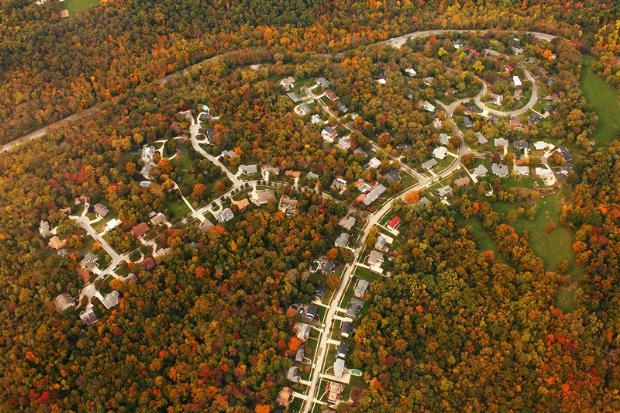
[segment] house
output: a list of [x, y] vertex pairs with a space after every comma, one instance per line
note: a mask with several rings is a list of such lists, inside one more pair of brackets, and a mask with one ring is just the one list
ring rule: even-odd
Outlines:
[[573, 168], [574, 168], [572, 163], [569, 162], [564, 165], [559, 173], [564, 177], [566, 177], [572, 172]]
[[278, 207], [278, 210], [285, 213], [287, 216], [294, 215], [297, 211], [298, 201], [285, 195], [283, 195], [280, 199]]
[[391, 245], [393, 241], [393, 238], [384, 234], [380, 233], [377, 239], [374, 246], [375, 249], [382, 252], [389, 252], [389, 248], [388, 245]]
[[342, 113], [346, 113], [348, 111], [348, 107], [341, 101], [338, 101], [336, 104], [336, 108]]
[[100, 300], [106, 309], [109, 309], [114, 307], [118, 305], [119, 303], [119, 292], [115, 290], [107, 294], [101, 299]]
[[108, 208], [104, 205], [100, 203], [98, 203], [94, 205], [93, 209], [97, 216], [101, 218], [104, 218], [109, 212]]
[[297, 333], [296, 332], [296, 337], [300, 339], [300, 340], [304, 342], [308, 340], [311, 330], [311, 325], [306, 323], [296, 323], [294, 327]]
[[305, 317], [308, 321], [312, 321], [316, 316], [317, 312], [317, 308], [318, 309], [316, 304], [310, 304], [307, 308], [305, 312]]
[[154, 268], [155, 264], [155, 262], [153, 258], [151, 257], [145, 257], [139, 264], [141, 265], [143, 269], [148, 270]]
[[474, 177], [485, 177], [488, 172], [488, 170], [485, 165], [481, 164], [475, 168], [473, 169], [472, 174]]
[[344, 365], [344, 360], [340, 358], [336, 358], [336, 359], [333, 366], [334, 375], [337, 377], [342, 377], [344, 373], [345, 368]]
[[298, 116], [303, 117], [307, 115], [311, 112], [311, 108], [307, 103], [303, 103], [294, 107], [294, 111]]
[[453, 42], [453, 47], [458, 50], [464, 47], [464, 41], [462, 39], [458, 39], [454, 41]]
[[536, 150], [553, 149], [555, 146], [552, 144], [542, 141], [538, 141], [534, 143], [534, 147]]
[[89, 204], [90, 200], [89, 197], [85, 196], [83, 194], [76, 198], [75, 197], [74, 204], [77, 205], [81, 204], [84, 205]]
[[527, 141], [523, 140], [515, 140], [513, 143], [514, 148], [520, 150], [524, 150], [529, 148], [529, 144]]
[[327, 397], [328, 403], [335, 404], [338, 400], [342, 398], [342, 394], [345, 388], [345, 384], [331, 381], [328, 381], [326, 385]]
[[63, 9], [62, 11], [61, 9], [60, 16], [62, 18], [68, 18], [70, 14], [69, 10], [67, 9]]
[[280, 173], [280, 168], [278, 167], [273, 166], [269, 165], [265, 165], [261, 166], [261, 174], [264, 175], [268, 173], [269, 175], [278, 176]]
[[433, 113], [435, 112], [436, 108], [436, 107], [429, 102], [425, 100], [421, 102], [421, 108], [428, 112]]
[[405, 73], [411, 77], [415, 77], [417, 74], [416, 70], [412, 68], [406, 68], [405, 71]]
[[363, 159], [364, 159], [368, 157], [368, 155], [362, 148], [358, 147], [353, 152], [358, 158]]
[[504, 71], [508, 73], [512, 73], [514, 71], [514, 67], [513, 66], [509, 64], [505, 64], [504, 69]]
[[381, 77], [376, 80], [378, 84], [385, 85], [387, 82], [385, 78], [386, 77]]
[[441, 160], [445, 159], [446, 155], [447, 157], [448, 152], [447, 148], [443, 146], [439, 146], [441, 147], [436, 147], [433, 151], [433, 156], [438, 159]]
[[278, 394], [277, 399], [277, 404], [278, 404], [286, 409], [288, 408], [289, 404], [292, 399], [293, 390], [289, 387], [283, 387]]
[[332, 183], [330, 187], [332, 189], [338, 191], [343, 191], [345, 190], [347, 185], [347, 181], [341, 178], [335, 178]]
[[448, 134], [444, 133], [440, 133], [439, 136], [439, 141], [441, 145], [448, 145], [451, 137]]
[[313, 124], [317, 124], [321, 122], [322, 122], [322, 120], [318, 114], [315, 114], [311, 116], [311, 123]]
[[345, 151], [349, 150], [351, 146], [351, 142], [350, 135], [346, 135], [348, 136], [341, 137], [338, 141], [338, 142], [337, 146], [341, 149]]
[[44, 238], [48, 238], [52, 236], [54, 234], [52, 234], [49, 222], [41, 220], [40, 223], [39, 229], [40, 235]]
[[301, 363], [302, 362], [303, 362], [305, 354], [305, 349], [303, 345], [301, 345], [297, 350], [295, 356], [295, 362]]
[[514, 55], [519, 55], [523, 54], [524, 49], [512, 46], [511, 48]]
[[71, 307], [75, 307], [75, 301], [73, 297], [69, 294], [67, 293], [62, 293], [57, 296], [53, 299], [53, 304], [57, 312], [62, 312]]
[[430, 160], [423, 162], [421, 166], [425, 169], [430, 170], [439, 163], [434, 159], [430, 159]]
[[464, 186], [469, 185], [471, 181], [469, 177], [461, 177], [463, 178], [456, 179], [454, 182], [457, 187], [461, 187]]
[[239, 165], [238, 169], [242, 174], [249, 175], [257, 174], [258, 172], [258, 168], [256, 164], [252, 164], [250, 165]]
[[347, 216], [349, 217], [344, 217], [339, 221], [339, 225], [348, 231], [350, 231], [354, 226], [356, 222], [356, 218], [351, 216]]
[[358, 279], [358, 280], [354, 288], [354, 293], [355, 297], [360, 298], [364, 296], [369, 285], [369, 281], [362, 279]]
[[465, 127], [469, 128], [473, 127], [473, 123], [471, 118], [468, 116], [464, 116], [463, 122]]
[[321, 87], [326, 88], [330, 86], [330, 82], [325, 78], [324, 77], [320, 77], [316, 79], [316, 84]]
[[356, 298], [351, 298], [351, 300], [345, 311], [347, 315], [352, 316], [350, 317], [355, 317], [363, 307], [364, 306], [364, 302]]
[[106, 223], [104, 229], [105, 232], [108, 232], [119, 226], [121, 224], [121, 220], [116, 218], [113, 218]]
[[503, 138], [495, 138], [494, 141], [494, 146], [497, 147], [507, 147], [509, 143], [508, 140], [507, 140]]
[[518, 75], [514, 75], [513, 78], [513, 82], [515, 87], [520, 87], [522, 86], [522, 82]]
[[301, 97], [295, 93], [294, 92], [290, 92], [286, 95], [295, 103], [297, 103], [301, 101]]
[[156, 214], [150, 219], [150, 222], [154, 225], [161, 225], [166, 223], [167, 222], [167, 218], [166, 217], [163, 213], [160, 212]]
[[371, 191], [367, 193], [363, 201], [362, 201], [365, 206], [369, 206], [371, 204], [383, 194], [387, 189], [386, 187], [381, 184], [376, 184], [372, 189]]
[[56, 250], [60, 250], [60, 249], [64, 248], [66, 242], [65, 240], [61, 240], [58, 236], [54, 236], [49, 240], [48, 244], [50, 247]]
[[353, 333], [353, 323], [351, 322], [346, 321], [341, 323], [341, 337], [345, 337], [346, 338], [350, 337]]
[[204, 232], [206, 232], [207, 231], [215, 225], [208, 219], [205, 219], [201, 224], [200, 222], [199, 229]]
[[348, 233], [344, 233], [344, 232], [340, 234], [335, 241], [335, 246], [340, 248], [344, 248], [347, 246], [350, 236]]
[[502, 94], [497, 94], [491, 93], [491, 99], [492, 99], [494, 104], [499, 106], [502, 104], [504, 97]]
[[326, 289], [325, 285], [321, 284], [320, 284], [315, 288], [314, 297], [317, 299], [322, 299], [326, 291]]
[[423, 197], [418, 201], [417, 205], [423, 207], [431, 204], [431, 202], [427, 197]]
[[389, 185], [396, 182], [397, 183], [402, 181], [402, 180], [399, 174], [399, 171], [395, 169], [390, 169], [392, 170], [388, 170], [386, 174], [384, 174], [384, 179], [386, 179]]
[[280, 81], [280, 84], [283, 89], [287, 91], [292, 89], [294, 87], [295, 79], [292, 77], [290, 76], [285, 78]]
[[447, 185], [439, 188], [438, 189], [438, 193], [440, 197], [445, 198], [446, 198], [453, 195], [452, 194], [453, 192], [451, 187]]
[[423, 80], [423, 84], [428, 87], [430, 87], [433, 83], [434, 80], [433, 77], [432, 77], [428, 76], [430, 77], [425, 77]]
[[387, 228], [391, 230], [396, 230], [400, 224], [401, 222], [401, 218], [398, 216], [394, 216], [387, 224]]
[[142, 222], [132, 227], [131, 230], [132, 235], [136, 238], [140, 238], [144, 236], [149, 230], [149, 226], [146, 223]]
[[508, 166], [503, 164], [493, 163], [492, 166], [492, 173], [497, 176], [501, 178], [504, 178], [508, 177]]
[[433, 121], [433, 125], [435, 129], [437, 129], [441, 128], [443, 123], [441, 119], [437, 118], [436, 117]]
[[549, 169], [541, 167], [536, 167], [535, 170], [536, 175], [542, 179], [545, 185], [550, 186], [554, 184], [555, 182], [555, 177], [552, 171]]
[[444, 96], [448, 97], [452, 97], [456, 92], [456, 89], [450, 87], [444, 92]]
[[567, 162], [571, 162], [572, 160], [572, 156], [568, 150], [565, 146], [561, 146], [558, 150], [561, 155]]
[[383, 253], [380, 252], [375, 250], [372, 250], [369, 255], [367, 259], [367, 262], [369, 266], [374, 267], [378, 267], [380, 268], [384, 260]]
[[528, 176], [530, 171], [529, 166], [515, 166], [513, 169], [513, 173], [516, 175], [521, 176]]
[[80, 266], [83, 268], [87, 268], [87, 269], [91, 270], [97, 266], [97, 262], [99, 258], [94, 254], [92, 252], [88, 252], [80, 262]]
[[318, 180], [319, 176], [319, 175], [313, 172], [308, 172], [306, 175], [306, 179], [311, 180]]
[[230, 208], [226, 208], [215, 214], [215, 216], [216, 220], [221, 223], [227, 222], [233, 219], [234, 215], [231, 209]]
[[91, 326], [97, 323], [98, 321], [97, 317], [93, 309], [89, 308], [79, 313], [79, 316], [82, 322], [87, 326]]
[[221, 157], [225, 158], [234, 159], [239, 158], [239, 154], [236, 152], [232, 150], [226, 150], [221, 152]]
[[321, 272], [325, 275], [329, 275], [335, 271], [336, 265], [333, 261], [329, 260], [327, 260], [322, 263], [321, 270]]
[[286, 376], [287, 380], [292, 381], [290, 382], [298, 383], [300, 379], [299, 372], [299, 368], [296, 366], [291, 366], [288, 370]]
[[332, 92], [334, 91], [327, 89], [329, 90], [325, 90], [324, 94], [329, 100], [334, 101], [339, 99], [335, 92]]
[[342, 358], [346, 357], [346, 355], [348, 352], [348, 344], [347, 342], [343, 340], [342, 342], [341, 340], [336, 349], [337, 356]]
[[329, 143], [333, 143], [338, 134], [337, 133], [335, 129], [329, 126], [325, 126], [321, 132], [321, 137], [322, 135], [323, 140]]
[[488, 143], [488, 139], [480, 132], [476, 132], [475, 137], [476, 135], [477, 140], [480, 145], [484, 145], [484, 144]]
[[250, 193], [250, 200], [254, 205], [259, 206], [264, 205], [272, 201], [276, 201], [276, 195], [273, 191], [273, 189], [257, 189], [254, 186], [254, 190]]
[[240, 200], [234, 200], [231, 202], [231, 206], [234, 206], [239, 212], [243, 212], [248, 207], [250, 203], [248, 199], [245, 197]]
[[517, 101], [521, 99], [523, 91], [520, 89], [515, 90], [515, 91], [513, 96], [515, 101]]
[[371, 168], [375, 169], [380, 167], [382, 163], [378, 158], [374, 157], [372, 158], [371, 158], [365, 166], [365, 169], [369, 169]]

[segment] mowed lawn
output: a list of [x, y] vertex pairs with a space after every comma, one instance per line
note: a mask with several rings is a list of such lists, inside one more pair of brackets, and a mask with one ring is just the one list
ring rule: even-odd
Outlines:
[[592, 105], [598, 115], [599, 123], [593, 138], [599, 145], [606, 146], [610, 145], [617, 137], [617, 135], [620, 131], [620, 93], [606, 83], [592, 71], [592, 65], [595, 61], [594, 56], [583, 56], [583, 69], [580, 81], [580, 86], [588, 103]]
[[71, 13], [82, 11], [99, 4], [99, 0], [66, 0], [61, 4]]
[[[572, 231], [560, 225], [560, 218], [562, 193], [559, 192], [553, 195], [544, 197], [539, 201], [537, 208], [537, 213], [534, 219], [530, 220], [523, 217], [519, 217], [514, 224], [515, 229], [520, 233], [527, 231], [529, 235], [529, 243], [534, 252], [542, 258], [547, 269], [556, 271], [559, 263], [563, 260], [567, 260], [571, 266], [571, 275], [575, 276], [579, 274], [579, 270], [575, 265], [575, 256], [571, 249], [572, 244], [575, 236]], [[557, 226], [551, 232], [547, 233], [543, 229], [549, 224], [554, 224]]]

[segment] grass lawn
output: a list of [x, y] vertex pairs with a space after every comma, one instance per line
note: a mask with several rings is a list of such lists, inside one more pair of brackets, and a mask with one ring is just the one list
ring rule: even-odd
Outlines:
[[176, 201], [168, 199], [166, 199], [165, 204], [167, 209], [173, 216], [172, 220], [179, 219], [186, 215], [190, 212], [186, 204], [181, 200]]
[[461, 216], [460, 215], [458, 221], [461, 226], [466, 227], [470, 227], [473, 236], [478, 243], [479, 249], [484, 251], [489, 250], [494, 251], [496, 257], [502, 257], [497, 250], [494, 242], [491, 238], [489, 234], [485, 231], [482, 225], [478, 219], [471, 217], [468, 220]]
[[580, 86], [586, 99], [594, 108], [599, 118], [599, 124], [592, 138], [599, 144], [605, 146], [610, 145], [616, 138], [617, 133], [620, 131], [620, 94], [593, 72], [591, 67], [595, 60], [594, 56], [583, 56], [583, 69], [580, 81]]
[[[566, 259], [572, 266], [571, 275], [575, 276], [579, 274], [579, 270], [575, 265], [575, 257], [571, 250], [571, 246], [574, 239], [574, 235], [572, 231], [561, 226], [559, 223], [562, 193], [558, 193], [553, 195], [542, 198], [538, 203], [536, 216], [533, 220], [529, 220], [523, 217], [519, 217], [515, 223], [515, 229], [519, 232], [528, 231], [530, 238], [530, 246], [543, 260], [546, 268], [550, 270], [556, 270], [559, 262]], [[549, 233], [544, 233], [544, 227], [552, 222], [557, 225], [555, 229]]]
[[62, 3], [69, 11], [71, 13], [82, 11], [95, 6], [99, 4], [99, 0], [66, 0]]
[[368, 269], [360, 267], [357, 267], [354, 273], [355, 277], [366, 280], [370, 282], [373, 282], [378, 280], [382, 278], [382, 276]]

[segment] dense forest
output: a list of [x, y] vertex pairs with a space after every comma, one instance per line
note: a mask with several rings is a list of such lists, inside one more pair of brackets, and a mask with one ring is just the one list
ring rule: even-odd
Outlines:
[[[544, 49], [528, 43], [524, 54], [539, 59], [549, 74], [549, 92], [562, 100], [549, 119], [518, 134], [501, 123], [484, 131], [490, 139], [499, 136], [560, 139], [575, 150], [574, 172], [564, 184], [561, 224], [575, 233], [572, 251], [584, 274], [576, 288], [576, 310], [564, 312], [557, 305], [557, 291], [572, 282], [565, 266], [549, 269], [531, 248], [528, 233], [519, 233], [492, 208], [482, 186], [458, 191], [450, 208], [438, 202], [424, 208], [396, 202], [393, 212], [402, 216], [401, 242], [389, 257], [390, 278], [371, 283], [369, 304], [359, 320], [347, 364], [362, 371], [367, 388], [353, 405], [340, 404], [340, 411], [620, 411], [619, 318], [620, 143], [601, 149], [590, 141], [597, 117], [578, 91], [580, 52], [592, 51], [599, 59], [593, 70], [618, 87], [618, 10], [613, 1], [367, 1], [110, 1], [68, 18], [60, 18], [61, 3], [7, 0], [0, 7], [0, 142], [5, 142], [85, 108], [102, 103], [96, 115], [51, 131], [42, 139], [0, 156], [0, 353], [0, 411], [211, 411], [260, 412], [277, 411], [276, 394], [287, 382], [293, 322], [287, 311], [292, 305], [309, 302], [323, 279], [307, 270], [314, 259], [327, 253], [340, 266], [348, 256], [332, 248], [347, 207], [338, 197], [285, 186], [277, 189], [298, 199], [299, 213], [288, 217], [271, 202], [204, 231], [183, 221], [181, 193], [200, 207], [229, 190], [230, 183], [218, 167], [198, 156], [186, 139], [190, 124], [180, 111], [198, 112], [205, 103], [216, 116], [204, 128], [214, 131], [214, 147], [241, 155], [221, 161], [234, 172], [242, 162], [320, 174], [316, 187], [327, 192], [334, 177], [380, 181], [394, 166], [384, 154], [377, 169], [364, 169], [365, 156], [325, 146], [318, 131], [292, 111], [293, 105], [277, 84], [284, 75], [306, 80], [328, 76], [341, 99], [359, 114], [352, 145], [369, 152], [372, 138], [389, 154], [405, 144], [402, 162], [415, 163], [428, 158], [441, 130], [431, 127], [432, 118], [412, 102], [445, 97], [403, 77], [402, 68], [410, 66], [463, 94], [476, 75], [491, 83], [500, 63], [482, 57], [482, 70], [464, 54], [440, 55], [454, 40], [448, 37], [411, 41], [400, 49], [363, 47], [378, 40], [425, 28], [512, 28], [544, 31], [564, 36]], [[109, 282], [121, 295], [118, 307], [108, 311], [97, 305], [102, 315], [97, 326], [84, 327], [75, 311], [55, 312], [50, 302], [61, 292], [77, 293], [83, 285], [77, 271], [85, 248], [83, 231], [60, 212], [82, 194], [105, 204], [122, 223], [108, 241], [123, 253], [139, 246], [129, 231], [155, 211], [165, 211], [173, 225], [157, 230], [157, 242], [171, 251], [151, 269], [130, 265], [138, 279], [129, 283]], [[170, 140], [155, 167], [149, 189], [140, 186], [140, 149], [161, 140]], [[59, 255], [38, 232], [40, 220], [48, 220], [68, 241], [72, 253]], [[483, 249], [459, 218], [476, 219], [491, 237], [497, 251]], [[156, 84], [151, 81], [228, 50], [234, 53]], [[475, 47], [511, 41], [512, 36], [499, 33], [472, 42]], [[509, 202], [518, 191], [493, 182], [496, 199]], [[391, 196], [403, 189], [402, 183], [392, 183], [386, 193]], [[379, 90], [376, 77], [385, 76], [390, 82]], [[346, 190], [339, 198], [349, 200], [356, 195]], [[316, 184], [302, 177], [303, 186]]]

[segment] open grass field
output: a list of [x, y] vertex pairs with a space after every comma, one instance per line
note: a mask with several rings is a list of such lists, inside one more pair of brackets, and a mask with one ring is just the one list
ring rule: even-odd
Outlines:
[[580, 86], [587, 100], [594, 108], [599, 118], [599, 124], [593, 138], [599, 145], [608, 146], [615, 140], [617, 135], [620, 130], [620, 93], [606, 83], [592, 71], [591, 65], [596, 61], [593, 56], [583, 56], [583, 69], [580, 81]]
[[99, 0], [65, 0], [62, 4], [67, 8], [71, 14], [77, 12], [82, 11], [95, 6], [99, 4]]

